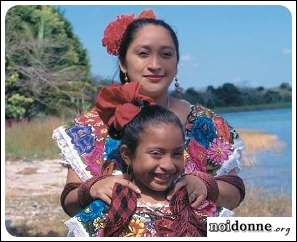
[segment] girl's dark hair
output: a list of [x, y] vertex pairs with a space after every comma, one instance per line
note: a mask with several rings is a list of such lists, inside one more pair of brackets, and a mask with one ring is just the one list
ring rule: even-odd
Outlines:
[[[140, 29], [144, 26], [150, 24], [156, 25], [157, 26], [161, 26], [168, 30], [173, 41], [176, 49], [177, 57], [177, 63], [179, 60], [179, 45], [176, 33], [174, 31], [169, 24], [168, 24], [162, 20], [156, 19], [136, 19], [138, 20], [134, 20], [131, 24], [129, 24], [123, 36], [119, 49], [119, 61], [123, 64], [125, 63], [125, 59], [127, 51], [130, 45], [134, 39], [137, 32]], [[124, 73], [120, 70], [120, 79], [122, 83], [125, 83], [125, 77]]]
[[139, 139], [140, 135], [149, 125], [153, 125], [162, 123], [171, 124], [179, 128], [184, 140], [184, 133], [183, 126], [181, 122], [177, 116], [171, 111], [159, 105], [148, 105], [145, 103], [141, 110], [134, 119], [125, 126], [120, 132], [113, 129], [109, 129], [109, 133], [112, 138], [121, 139], [121, 145], [125, 144], [128, 148], [131, 155], [134, 155], [136, 150], [139, 143]]

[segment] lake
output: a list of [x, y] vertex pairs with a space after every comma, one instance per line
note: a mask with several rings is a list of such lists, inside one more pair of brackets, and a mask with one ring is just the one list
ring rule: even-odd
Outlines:
[[242, 168], [239, 175], [244, 179], [246, 183], [274, 192], [279, 191], [291, 194], [292, 186], [292, 109], [277, 109], [273, 110], [267, 110], [243, 112], [227, 113], [220, 114], [235, 128], [257, 130], [277, 135], [280, 141], [285, 144], [284, 148], [279, 152], [273, 150], [257, 152], [255, 157], [256, 161], [255, 165], [251, 167], [242, 166]]

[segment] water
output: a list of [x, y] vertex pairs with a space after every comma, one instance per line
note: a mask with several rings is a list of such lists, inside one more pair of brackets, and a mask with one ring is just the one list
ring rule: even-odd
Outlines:
[[247, 184], [251, 184], [269, 191], [276, 192], [285, 192], [291, 194], [292, 186], [292, 109], [275, 109], [277, 110], [254, 111], [248, 112], [226, 113], [222, 114], [225, 119], [235, 128], [257, 130], [277, 135], [280, 141], [285, 144], [284, 148], [279, 152], [273, 150], [257, 152], [255, 157], [256, 163], [253, 167], [247, 167], [243, 166], [240, 175], [246, 182]]

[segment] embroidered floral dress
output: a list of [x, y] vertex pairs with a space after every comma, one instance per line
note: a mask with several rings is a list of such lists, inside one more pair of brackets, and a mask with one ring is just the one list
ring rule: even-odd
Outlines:
[[[186, 174], [196, 171], [206, 172], [215, 176], [226, 175], [232, 170], [238, 173], [240, 168], [240, 155], [243, 148], [243, 144], [235, 130], [220, 116], [208, 109], [199, 105], [191, 106], [191, 110], [187, 118], [185, 129], [185, 157], [186, 163], [184, 171]], [[103, 123], [95, 109], [94, 109], [77, 118], [72, 123], [55, 129], [53, 133], [53, 137], [57, 142], [63, 156], [64, 164], [72, 167], [82, 181], [85, 181], [93, 176], [100, 176], [107, 169], [111, 169], [114, 174], [121, 174], [126, 168], [125, 164], [122, 160], [119, 154], [118, 149], [120, 142], [108, 136], [107, 128]], [[105, 214], [107, 207], [102, 201], [95, 201], [91, 205], [69, 220], [66, 225], [85, 227], [93, 219], [100, 213]], [[200, 209], [204, 208], [204, 213], [208, 216], [228, 216], [232, 215], [232, 211], [222, 208], [214, 208], [214, 206], [205, 202]], [[134, 229], [133, 233], [138, 230], [137, 235], [147, 236], [148, 232], [143, 232], [142, 226], [148, 223], [145, 216], [139, 216], [141, 206], [138, 211], [133, 217], [131, 228], [135, 225], [139, 226], [139, 229]], [[99, 236], [97, 229], [94, 233], [89, 230], [83, 236]], [[101, 220], [97, 219], [95, 223], [98, 226], [104, 222], [102, 215]], [[153, 231], [149, 233], [153, 236]]]
[[[168, 237], [168, 236], [172, 237], [173, 232], [171, 227], [176, 218], [176, 215], [172, 214], [170, 207], [161, 203], [154, 204], [138, 202], [136, 211], [132, 216], [128, 224], [119, 235], [119, 237]], [[68, 236], [81, 237], [102, 237], [104, 233], [104, 229], [106, 222], [106, 217], [109, 207], [107, 204], [100, 200], [95, 200], [88, 206], [73, 217], [65, 222], [65, 223], [69, 230]], [[206, 221], [207, 215], [202, 210], [195, 210], [195, 215], [200, 218], [200, 222], [206, 226]]]

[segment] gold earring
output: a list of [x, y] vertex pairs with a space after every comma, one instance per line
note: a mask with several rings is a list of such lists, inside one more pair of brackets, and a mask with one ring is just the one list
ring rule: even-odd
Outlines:
[[132, 181], [133, 177], [133, 169], [130, 163], [129, 165], [128, 163], [127, 168], [127, 174], [130, 180], [131, 179]]
[[175, 89], [177, 93], [177, 94], [181, 95], [182, 93], [182, 87], [181, 89], [180, 84], [177, 77], [175, 75], [174, 79], [175, 83]]
[[124, 75], [125, 76], [124, 79], [125, 83], [129, 82], [128, 75], [127, 77], [127, 72], [125, 72]]

